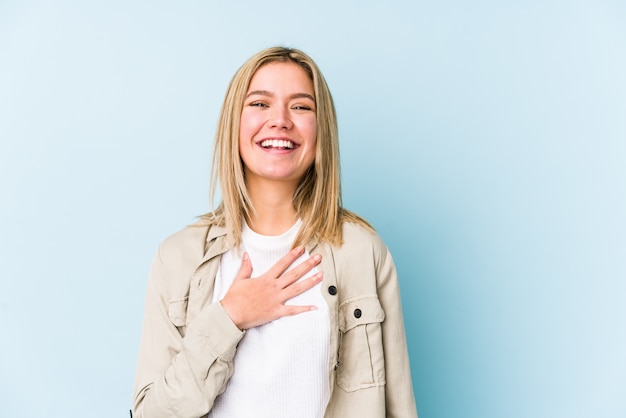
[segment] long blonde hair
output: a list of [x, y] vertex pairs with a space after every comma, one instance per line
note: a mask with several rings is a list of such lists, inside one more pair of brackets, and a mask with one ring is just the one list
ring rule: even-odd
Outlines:
[[259, 68], [271, 62], [292, 62], [303, 68], [313, 82], [316, 103], [317, 135], [315, 160], [303, 176], [293, 196], [293, 205], [303, 224], [293, 245], [304, 245], [315, 241], [342, 245], [342, 223], [347, 222], [358, 223], [367, 228], [373, 229], [363, 218], [342, 208], [338, 130], [334, 102], [324, 77], [314, 61], [300, 50], [283, 47], [272, 47], [261, 51], [250, 58], [240, 67], [229, 84], [222, 107], [214, 143], [210, 190], [211, 202], [215, 200], [218, 184], [222, 194], [222, 201], [216, 210], [201, 217], [199, 224], [204, 225], [216, 224], [227, 227], [229, 243], [239, 245], [241, 238], [243, 216], [249, 216], [254, 210], [245, 182], [243, 164], [239, 152], [240, 119], [244, 101], [251, 79]]

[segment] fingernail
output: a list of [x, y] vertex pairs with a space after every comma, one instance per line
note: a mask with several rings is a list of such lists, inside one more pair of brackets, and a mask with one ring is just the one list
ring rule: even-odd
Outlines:
[[316, 306], [312, 306], [309, 308], [311, 312], [312, 311], [319, 309], [316, 307]]
[[243, 261], [247, 261], [249, 258], [249, 256], [247, 252], [244, 252], [243, 255]]
[[299, 246], [297, 247], [293, 250], [297, 253], [298, 253], [302, 252], [304, 248], [302, 247], [304, 246]]
[[317, 254], [316, 254], [314, 255], [313, 256], [313, 260], [317, 262], [319, 262], [321, 259], [322, 258], [321, 255]]

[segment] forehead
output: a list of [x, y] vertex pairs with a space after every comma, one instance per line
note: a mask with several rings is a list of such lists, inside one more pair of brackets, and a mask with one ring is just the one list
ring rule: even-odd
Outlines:
[[256, 90], [259, 88], [266, 90], [298, 89], [313, 94], [313, 83], [308, 73], [298, 64], [291, 62], [270, 62], [260, 67], [254, 74], [250, 81], [248, 91]]

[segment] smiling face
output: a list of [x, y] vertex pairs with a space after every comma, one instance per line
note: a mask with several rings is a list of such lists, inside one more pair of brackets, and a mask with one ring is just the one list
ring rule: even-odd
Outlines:
[[288, 182], [295, 188], [304, 174], [314, 161], [316, 152], [317, 125], [313, 82], [303, 68], [292, 62], [274, 62], [265, 65], [258, 69], [252, 78], [244, 101], [240, 124], [239, 141], [239, 151], [243, 162], [248, 188], [260, 180]]

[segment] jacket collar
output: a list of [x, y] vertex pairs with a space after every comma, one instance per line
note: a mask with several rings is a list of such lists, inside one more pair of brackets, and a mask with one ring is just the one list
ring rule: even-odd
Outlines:
[[203, 262], [207, 261], [212, 258], [218, 255], [222, 254], [226, 252], [232, 248], [232, 246], [227, 245], [227, 241], [226, 237], [227, 233], [227, 229], [223, 226], [215, 225], [211, 225], [208, 230], [205, 246], [205, 253], [203, 258]]
[[[208, 230], [205, 247], [205, 254], [202, 261], [204, 262], [216, 256], [224, 253], [233, 248], [232, 244], [228, 246], [226, 237], [227, 233], [227, 229], [225, 226], [211, 225]], [[305, 247], [308, 253], [312, 254], [313, 250], [319, 245], [318, 241], [314, 239], [314, 240], [307, 244]]]

